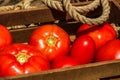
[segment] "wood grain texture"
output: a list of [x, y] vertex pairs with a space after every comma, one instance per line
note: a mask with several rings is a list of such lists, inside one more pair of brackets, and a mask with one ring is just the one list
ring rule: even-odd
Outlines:
[[[57, 69], [51, 70], [35, 73], [30, 74], [22, 75], [11, 77], [4, 77], [0, 78], [0, 80], [120, 80], [120, 60], [114, 60], [112, 61], [108, 61], [96, 63], [87, 64], [74, 67], [61, 69]], [[41, 23], [51, 22], [57, 20], [64, 20], [60, 22], [57, 25], [61, 26], [64, 29], [71, 35], [75, 34], [76, 29], [82, 24], [73, 20], [72, 21], [69, 19], [72, 19], [67, 13], [58, 11], [44, 6], [45, 7], [35, 8], [36, 9], [19, 10], [7, 12], [0, 13], [0, 23], [7, 26], [26, 24], [42, 22]], [[27, 28], [23, 29], [11, 30], [12, 35], [13, 37], [13, 41], [16, 42], [27, 42], [29, 37], [29, 36], [33, 30], [37, 28], [38, 27], [35, 27], [31, 28]], [[109, 0], [110, 2], [111, 10], [110, 17], [108, 21], [109, 22], [113, 23], [120, 24], [120, 7], [119, 3], [114, 0]], [[101, 7], [98, 8], [98, 9], [86, 15], [90, 17], [95, 17], [100, 15], [101, 13]], [[84, 5], [90, 3], [88, 2], [75, 4], [73, 5]]]
[[[41, 7], [35, 8], [34, 9], [18, 10], [9, 11], [5, 12], [1, 12], [0, 15], [0, 23], [6, 26], [19, 25], [24, 24], [28, 24], [41, 22], [41, 23], [54, 21], [57, 20], [63, 20], [67, 19], [65, 20], [71, 19], [71, 18], [68, 13], [59, 11], [49, 8], [45, 6]], [[110, 22], [114, 22], [118, 23], [119, 21], [119, 19], [120, 17], [116, 15], [120, 15], [120, 13], [118, 13], [119, 10], [118, 5], [119, 7], [118, 3], [117, 6], [114, 0], [110, 0], [111, 10], [110, 18], [109, 20]], [[101, 11], [101, 8], [103, 7], [99, 7], [99, 9], [94, 10], [96, 11], [91, 11], [87, 16], [91, 17], [95, 17], [100, 15]], [[74, 4], [72, 5], [85, 5], [91, 3], [89, 2], [85, 2], [81, 3], [82, 2]]]
[[113, 77], [120, 76], [120, 60], [115, 60], [113, 61], [109, 61], [94, 63], [84, 65], [73, 67], [61, 69], [57, 69], [45, 71], [41, 72], [35, 73], [30, 74], [22, 75], [11, 77], [0, 78], [0, 80], [105, 80], [106, 77], [106, 80], [110, 80], [110, 78], [113, 79]]

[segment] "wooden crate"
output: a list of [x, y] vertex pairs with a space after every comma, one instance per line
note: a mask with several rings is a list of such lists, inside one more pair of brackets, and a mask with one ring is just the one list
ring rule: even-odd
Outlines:
[[[11, 77], [4, 77], [0, 78], [0, 80], [120, 80], [120, 60], [111, 60], [113, 61], [108, 61], [93, 63], [67, 68], [61, 69], [57, 69], [40, 72], [28, 74], [15, 76]], [[79, 22], [77, 22], [73, 20], [72, 19], [67, 13], [63, 12], [48, 8], [49, 7], [43, 6], [45, 7], [35, 8], [36, 9], [19, 10], [4, 12], [0, 13], [0, 23], [6, 26], [10, 26], [26, 24], [26, 25], [28, 24], [41, 22], [43, 24], [49, 23], [53, 22], [52, 23], [57, 20], [58, 20], [62, 21], [58, 23], [55, 23], [60, 26], [67, 31], [70, 35], [74, 35], [77, 28], [82, 24]], [[13, 42], [27, 42], [28, 40], [28, 38], [32, 31], [38, 27], [31, 27], [29, 28], [23, 28], [12, 30], [11, 31], [13, 38]], [[111, 8], [110, 18], [109, 18], [108, 22], [118, 24], [120, 24], [120, 7], [119, 3], [115, 0], [109, 0]], [[92, 12], [88, 13], [88, 16], [92, 17], [100, 15], [101, 11], [101, 7], [99, 7], [99, 8]], [[83, 5], [91, 3], [89, 2], [84, 2], [82, 3], [77, 3], [73, 5]], [[96, 10], [97, 14], [95, 12]]]

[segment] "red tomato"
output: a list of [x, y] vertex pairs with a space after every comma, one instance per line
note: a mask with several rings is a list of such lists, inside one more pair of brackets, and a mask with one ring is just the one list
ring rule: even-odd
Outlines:
[[75, 66], [79, 65], [79, 63], [73, 58], [69, 56], [61, 56], [57, 57], [53, 60], [52, 65], [52, 69], [59, 68], [63, 68]]
[[113, 28], [109, 23], [105, 23], [102, 25], [91, 26], [87, 24], [82, 24], [84, 25], [80, 26], [76, 34], [78, 36], [76, 37], [83, 35], [83, 34], [86, 35], [90, 36], [94, 41], [96, 45], [96, 49], [98, 49], [102, 46], [109, 41], [117, 38], [116, 32]]
[[79, 63], [80, 64], [84, 64], [92, 62], [94, 57], [96, 48], [95, 49], [95, 44], [91, 37], [84, 35], [85, 36], [81, 36], [77, 38], [76, 39], [73, 43], [70, 51], [70, 56], [76, 59]]
[[1, 25], [0, 26], [0, 49], [11, 44], [12, 42], [12, 37], [9, 31], [5, 26]]
[[7, 76], [14, 76], [20, 74], [24, 74], [36, 72], [50, 69], [50, 65], [47, 59], [45, 59], [41, 53], [39, 52], [41, 51], [39, 51], [32, 46], [25, 44], [13, 44], [11, 45], [6, 47], [1, 51], [0, 58], [0, 77]]
[[52, 60], [56, 57], [62, 55], [67, 55], [69, 51], [70, 45], [70, 40], [69, 36], [66, 31], [59, 27], [59, 26], [52, 24], [45, 24], [47, 25], [40, 26], [34, 31], [33, 32], [30, 37], [29, 42], [30, 45], [34, 46], [42, 52], [44, 56], [45, 56], [50, 60]]
[[100, 61], [104, 61], [111, 60], [120, 59], [120, 40], [116, 39], [118, 40], [113, 40], [107, 43], [97, 52], [95, 61], [97, 62]]

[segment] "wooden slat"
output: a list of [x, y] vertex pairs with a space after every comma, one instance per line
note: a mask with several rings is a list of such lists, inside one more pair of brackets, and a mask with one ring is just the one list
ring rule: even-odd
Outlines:
[[111, 77], [120, 76], [120, 60], [115, 60], [113, 61], [108, 61], [96, 63], [88, 64], [74, 67], [61, 69], [57, 69], [45, 71], [41, 72], [35, 73], [30, 74], [22, 75], [11, 77], [0, 78], [0, 80], [105, 80], [105, 77], [106, 79], [106, 80], [111, 80], [109, 79], [107, 79], [107, 78], [107, 77]]
[[[28, 42], [29, 36], [31, 35], [32, 31], [36, 29], [38, 27], [30, 27], [32, 28], [27, 28], [12, 30], [10, 31], [12, 35], [13, 39], [14, 44], [15, 43], [17, 42], [21, 43]], [[68, 23], [70, 22], [61, 22], [58, 24], [57, 25], [61, 27], [70, 35], [75, 35], [75, 33], [78, 28], [81, 24], [76, 22], [71, 23], [73, 22]]]
[[[55, 21], [57, 19], [61, 19], [62, 17], [62, 19], [66, 17], [66, 14], [62, 12], [56, 11], [51, 9], [50, 11], [50, 9], [46, 7], [41, 7], [43, 8], [38, 8], [26, 10], [18, 10], [9, 12], [3, 13], [0, 14], [0, 23], [7, 26], [9, 25], [9, 26], [13, 25], [26, 24], [35, 23], [42, 22], [46, 22]], [[60, 16], [57, 16], [58, 15]]]

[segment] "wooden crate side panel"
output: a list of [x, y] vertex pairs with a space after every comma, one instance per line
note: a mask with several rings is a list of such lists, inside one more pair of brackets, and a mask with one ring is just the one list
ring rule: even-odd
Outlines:
[[[11, 30], [11, 32], [13, 40], [14, 43], [18, 42], [23, 43], [21, 42], [25, 43], [23, 42], [28, 42], [29, 38], [29, 37], [31, 34], [37, 27], [31, 27], [33, 28], [29, 28], [23, 29], [25, 28], [16, 30]], [[76, 22], [73, 23], [69, 22], [71, 23], [65, 22], [60, 22], [59, 24], [55, 24], [57, 25], [64, 29], [69, 35], [75, 35], [75, 33], [81, 24]], [[72, 40], [72, 39], [71, 38], [71, 40]]]
[[[105, 80], [105, 78], [108, 80], [109, 80], [111, 79], [109, 78], [110, 76], [112, 80], [112, 77], [116, 76], [120, 76], [120, 67], [119, 69], [120, 64], [120, 60], [116, 60], [114, 61], [109, 61], [97, 63], [83, 65], [69, 68], [60, 69], [56, 69], [42, 72], [43, 73], [38, 72], [40, 73], [35, 73], [24, 75], [17, 76], [13, 77], [10, 77], [0, 78], [0, 80]], [[108, 77], [109, 79], [107, 79]]]
[[[0, 17], [0, 23], [6, 26], [19, 25], [24, 24], [28, 24], [42, 22], [40, 23], [54, 21], [58, 19], [64, 18], [66, 14], [62, 12], [58, 11], [52, 10], [46, 7], [42, 7], [44, 8], [39, 8], [27, 10], [19, 10], [3, 13], [0, 14], [1, 19]], [[55, 15], [60, 15], [58, 17]], [[54, 14], [51, 14], [52, 13]]]

